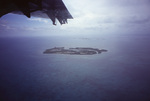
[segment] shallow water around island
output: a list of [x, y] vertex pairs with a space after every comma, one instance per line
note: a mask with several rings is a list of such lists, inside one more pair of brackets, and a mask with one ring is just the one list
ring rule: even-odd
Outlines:
[[[55, 36], [49, 37], [1, 37], [0, 40], [0, 89], [0, 100], [3, 101], [150, 101], [150, 48], [149, 44], [150, 38], [146, 36], [119, 36], [105, 36], [92, 38], [78, 37], [53, 37]], [[109, 51], [107, 52], [95, 55], [75, 55], [53, 54], [42, 54], [45, 49], [56, 47], [64, 47], [68, 48], [73, 47], [87, 47], [103, 49], [107, 49]]]

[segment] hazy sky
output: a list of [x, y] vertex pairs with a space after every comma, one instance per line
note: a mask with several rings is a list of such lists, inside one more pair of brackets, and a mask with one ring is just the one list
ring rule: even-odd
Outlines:
[[0, 19], [0, 34], [3, 35], [10, 34], [29, 35], [33, 34], [38, 35], [51, 35], [56, 34], [60, 35], [71, 34], [92, 34], [97, 33], [95, 34], [104, 33], [102, 34], [109, 33], [149, 33], [150, 31], [150, 10], [149, 12], [150, 6], [150, 0], [63, 0], [63, 1], [74, 18], [72, 21], [72, 19], [67, 22], [69, 23], [61, 26], [57, 21], [57, 26], [53, 26], [51, 20], [49, 19], [31, 17], [30, 19], [25, 16], [22, 15], [8, 14], [4, 16]]

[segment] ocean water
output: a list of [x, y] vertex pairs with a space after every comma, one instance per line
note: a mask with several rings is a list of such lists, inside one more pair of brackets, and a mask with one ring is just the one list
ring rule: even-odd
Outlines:
[[[146, 36], [139, 36], [117, 35], [113, 36], [86, 37], [69, 36], [29, 37], [1, 37], [0, 40], [0, 101], [150, 101], [150, 41], [150, 37]], [[74, 55], [52, 54], [42, 54], [45, 49], [56, 47], [84, 47], [101, 48], [109, 50], [101, 54], [95, 55]]]

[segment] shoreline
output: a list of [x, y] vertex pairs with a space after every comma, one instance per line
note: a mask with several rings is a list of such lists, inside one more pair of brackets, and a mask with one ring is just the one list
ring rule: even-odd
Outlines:
[[53, 47], [55, 48], [47, 49], [42, 53], [45, 54], [63, 54], [78, 55], [90, 55], [99, 54], [103, 52], [107, 52], [109, 50], [103, 49], [94, 48], [86, 47], [82, 47], [70, 48], [66, 49], [63, 47]]

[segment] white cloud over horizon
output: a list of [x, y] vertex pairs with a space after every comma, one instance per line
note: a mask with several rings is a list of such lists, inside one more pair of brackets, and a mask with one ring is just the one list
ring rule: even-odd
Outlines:
[[74, 19], [69, 21], [69, 25], [66, 26], [69, 27], [87, 27], [100, 26], [101, 24], [120, 23], [140, 23], [144, 23], [150, 19], [150, 15], [149, 11], [150, 1], [148, 0], [131, 0], [133, 1], [127, 0], [93, 0], [95, 1], [87, 0], [81, 0], [83, 1], [76, 0], [72, 1], [68, 0], [64, 0], [64, 2], [68, 2], [68, 6], [71, 6], [69, 10], [75, 18]]

